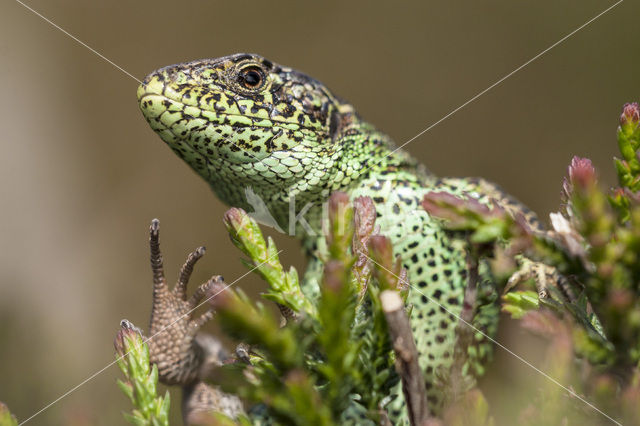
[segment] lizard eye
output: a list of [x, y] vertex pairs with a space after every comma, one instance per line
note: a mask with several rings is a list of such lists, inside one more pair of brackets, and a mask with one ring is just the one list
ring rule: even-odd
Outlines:
[[265, 78], [264, 72], [259, 68], [255, 66], [250, 66], [239, 71], [238, 77], [238, 81], [242, 84], [244, 88], [252, 90], [258, 89], [264, 84]]

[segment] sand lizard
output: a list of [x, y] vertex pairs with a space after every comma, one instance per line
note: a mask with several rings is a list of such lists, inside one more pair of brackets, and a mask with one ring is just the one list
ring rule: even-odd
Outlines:
[[[282, 229], [289, 229], [291, 203], [295, 201], [295, 215], [306, 208], [304, 218], [317, 232], [322, 212], [322, 204], [334, 190], [344, 191], [352, 197], [369, 196], [375, 201], [381, 233], [389, 237], [409, 274], [409, 281], [418, 291], [411, 291], [408, 300], [413, 306], [411, 321], [420, 355], [420, 364], [430, 387], [428, 397], [433, 408], [441, 405], [444, 392], [436, 386], [452, 362], [457, 319], [451, 313], [460, 312], [468, 272], [466, 263], [467, 241], [458, 234], [445, 231], [439, 221], [431, 217], [419, 206], [424, 194], [430, 191], [443, 191], [463, 197], [471, 197], [488, 204], [495, 203], [512, 213], [522, 214], [533, 228], [540, 226], [535, 215], [496, 186], [481, 179], [435, 177], [405, 152], [397, 149], [391, 139], [360, 118], [353, 106], [332, 93], [325, 85], [302, 73], [253, 54], [237, 54], [225, 57], [192, 61], [162, 68], [148, 75], [138, 89], [139, 106], [149, 124], [170, 148], [207, 182], [222, 201], [231, 206], [252, 209], [246, 198], [248, 188], [262, 200]], [[299, 222], [293, 227], [311, 259], [305, 279], [305, 292], [316, 294], [322, 266], [317, 255], [323, 251], [324, 241], [301, 226]], [[489, 296], [478, 312], [476, 324], [491, 335], [496, 329], [497, 309]], [[479, 351], [469, 373], [479, 373], [491, 350]], [[492, 284], [488, 274], [481, 283], [491, 291]]]

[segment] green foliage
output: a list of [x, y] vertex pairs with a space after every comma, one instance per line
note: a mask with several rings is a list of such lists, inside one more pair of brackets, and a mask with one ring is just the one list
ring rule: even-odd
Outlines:
[[292, 266], [287, 273], [279, 261], [278, 252], [271, 237], [266, 242], [257, 223], [253, 220], [240, 209], [232, 208], [224, 215], [224, 221], [232, 241], [251, 261], [247, 263], [250, 268], [254, 268], [269, 285], [271, 289], [262, 296], [298, 313], [304, 313], [316, 318], [317, 314], [314, 304], [301, 292], [297, 271]]
[[[514, 265], [522, 262], [519, 253], [553, 267], [570, 279], [559, 277], [548, 290], [548, 297], [539, 298], [537, 293], [527, 289], [511, 291], [503, 295], [502, 310], [521, 320], [523, 326], [550, 339], [553, 350], [547, 359], [558, 379], [598, 399], [599, 403], [617, 413], [630, 423], [640, 423], [638, 408], [640, 401], [638, 370], [640, 359], [640, 209], [640, 109], [637, 103], [624, 105], [617, 134], [622, 159], [614, 159], [620, 185], [608, 194], [598, 184], [596, 172], [590, 160], [578, 157], [573, 158], [563, 185], [564, 212], [551, 215], [554, 232], [549, 234], [529, 229], [526, 223], [509, 215], [497, 206], [489, 207], [448, 194], [432, 193], [425, 197], [424, 206], [430, 213], [445, 220], [446, 226], [453, 230], [469, 232], [469, 241], [488, 245]], [[525, 423], [535, 424], [566, 421], [568, 413], [566, 406], [558, 402], [558, 386], [543, 391], [539, 404], [522, 415]], [[575, 359], [589, 361], [577, 375]], [[573, 421], [584, 416], [574, 413]]]
[[157, 396], [158, 371], [156, 365], [150, 366], [149, 359], [149, 347], [143, 340], [141, 332], [126, 320], [121, 323], [121, 329], [118, 333], [114, 343], [116, 350], [117, 363], [127, 380], [125, 381], [118, 380], [118, 385], [135, 407], [132, 414], [124, 414], [125, 418], [131, 423], [137, 426], [168, 426], [168, 416], [170, 401], [168, 390], [164, 397]]
[[351, 340], [352, 329], [349, 325], [354, 323], [355, 313], [356, 289], [350, 285], [348, 264], [332, 258], [325, 266], [325, 270], [318, 307], [320, 328], [317, 337], [319, 347], [324, 356], [323, 361], [315, 366], [325, 382], [324, 392], [333, 412], [333, 417], [338, 419], [349, 403], [349, 395], [352, 391], [356, 382], [360, 379], [356, 362], [360, 348], [358, 344]]
[[595, 171], [588, 160], [575, 158], [569, 169], [568, 185], [565, 184], [568, 202], [567, 212], [572, 226], [583, 239], [587, 247], [588, 270], [581, 275], [587, 297], [602, 324], [605, 335], [615, 348], [613, 364], [619, 367], [630, 368], [636, 366], [640, 360], [640, 262], [638, 258], [640, 251], [640, 165], [638, 159], [640, 144], [640, 129], [638, 121], [638, 103], [625, 105], [617, 134], [622, 160], [616, 159], [619, 185], [609, 197], [599, 188]]
[[[307, 425], [342, 424], [361, 416], [378, 423], [383, 399], [397, 380], [393, 367], [393, 353], [380, 304], [378, 280], [371, 280], [362, 250], [367, 248], [376, 213], [371, 200], [356, 200], [356, 212], [345, 194], [337, 193], [330, 198], [329, 209], [328, 254], [318, 300], [306, 299], [296, 281], [287, 281], [272, 241], [266, 244], [256, 223], [240, 209], [231, 209], [226, 216], [226, 222], [233, 240], [250, 259], [250, 264], [259, 265], [258, 272], [270, 285], [269, 293], [265, 296], [293, 310], [297, 316], [282, 327], [261, 304], [252, 303], [239, 291], [225, 291], [212, 300], [221, 327], [230, 335], [252, 346], [251, 363], [238, 362], [222, 367], [215, 375], [215, 384], [254, 403], [263, 404], [271, 418], [286, 424]], [[382, 255], [381, 262], [392, 263], [390, 251]], [[254, 409], [254, 419], [265, 415]], [[385, 282], [385, 288], [394, 284]]]
[[[614, 158], [616, 170], [621, 187], [612, 194], [611, 199], [611, 203], [617, 210], [622, 221], [626, 221], [630, 219], [630, 206], [628, 195], [636, 193], [640, 190], [640, 160], [637, 155], [637, 152], [640, 147], [640, 127], [638, 126], [639, 116], [639, 108], [637, 103], [629, 103], [624, 106], [622, 114], [620, 118], [620, 125], [617, 132], [617, 136], [619, 149], [622, 155], [622, 159]], [[631, 193], [626, 193], [625, 188]]]
[[262, 351], [271, 354], [269, 360], [272, 367], [284, 371], [292, 370], [302, 365], [303, 355], [293, 330], [289, 328], [280, 328], [279, 323], [269, 310], [261, 304], [254, 304], [239, 290], [232, 292], [223, 292], [211, 300], [212, 305], [217, 309], [221, 324], [223, 324], [225, 330], [230, 336], [240, 339], [246, 344], [255, 345], [259, 343]]
[[17, 420], [16, 419], [10, 412], [8, 408], [4, 403], [0, 402], [0, 426], [17, 426], [18, 424]]
[[522, 291], [512, 291], [505, 294], [502, 299], [503, 299], [502, 310], [511, 314], [513, 318], [518, 319], [522, 318], [527, 313], [538, 308], [540, 305], [537, 292], [529, 290], [524, 290]]
[[373, 271], [377, 285], [368, 285], [368, 298], [365, 304], [361, 305], [358, 313], [359, 321], [356, 322], [353, 333], [361, 344], [359, 358], [361, 374], [359, 386], [360, 403], [370, 411], [377, 410], [383, 398], [387, 396], [392, 386], [396, 385], [399, 379], [393, 366], [392, 345], [390, 339], [386, 337], [388, 332], [387, 325], [380, 301], [380, 295], [382, 291], [390, 289], [398, 290], [404, 301], [407, 295], [406, 283], [400, 283], [398, 277], [403, 277], [404, 273], [398, 260], [394, 259], [389, 239], [374, 235], [369, 240], [369, 254], [374, 263]]
[[499, 239], [508, 240], [513, 239], [521, 233], [520, 228], [516, 226], [516, 221], [503, 210], [496, 206], [491, 208], [473, 199], [462, 199], [448, 192], [431, 192], [424, 197], [423, 206], [433, 216], [446, 220], [447, 229], [470, 231], [469, 241], [476, 244], [490, 243]]

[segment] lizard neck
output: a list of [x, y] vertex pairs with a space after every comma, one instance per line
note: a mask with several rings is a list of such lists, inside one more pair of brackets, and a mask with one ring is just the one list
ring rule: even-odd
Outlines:
[[[326, 216], [326, 201], [332, 192], [341, 191], [348, 193], [361, 186], [361, 182], [377, 174], [386, 174], [398, 171], [420, 174], [417, 163], [401, 150], [396, 151], [395, 146], [390, 138], [353, 114], [346, 121], [333, 139], [323, 142], [324, 151], [311, 159], [308, 170], [296, 177], [275, 185], [269, 181], [258, 180], [243, 183], [240, 176], [234, 181], [221, 186], [222, 176], [211, 176], [209, 181], [215, 193], [228, 204], [244, 208], [249, 212], [254, 212], [253, 216], [261, 223], [278, 228], [282, 232], [302, 238], [322, 234], [322, 219]], [[294, 157], [299, 154], [293, 150], [288, 152], [283, 151], [280, 156], [283, 163], [287, 163], [287, 158]]]

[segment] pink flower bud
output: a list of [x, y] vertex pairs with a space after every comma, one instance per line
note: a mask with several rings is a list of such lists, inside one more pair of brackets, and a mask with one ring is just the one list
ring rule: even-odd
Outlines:
[[330, 197], [328, 201], [328, 209], [330, 221], [333, 222], [341, 215], [344, 213], [349, 206], [350, 202], [349, 197], [346, 193], [338, 191], [333, 193]]
[[575, 187], [585, 188], [595, 183], [596, 181], [596, 177], [595, 170], [590, 159], [574, 156], [568, 169], [570, 183]]
[[640, 105], [636, 102], [631, 103], [626, 103], [623, 107], [623, 111], [620, 118], [620, 123], [622, 126], [627, 125], [637, 126], [640, 120]]
[[228, 228], [236, 230], [241, 229], [243, 225], [247, 215], [245, 211], [239, 208], [230, 208], [224, 215], [223, 220], [225, 224]]
[[[369, 241], [369, 247], [374, 258], [378, 261], [383, 261], [387, 260], [392, 259], [393, 249], [391, 242], [388, 238], [383, 236], [377, 235], [373, 235]], [[383, 265], [388, 267], [389, 265]]]

